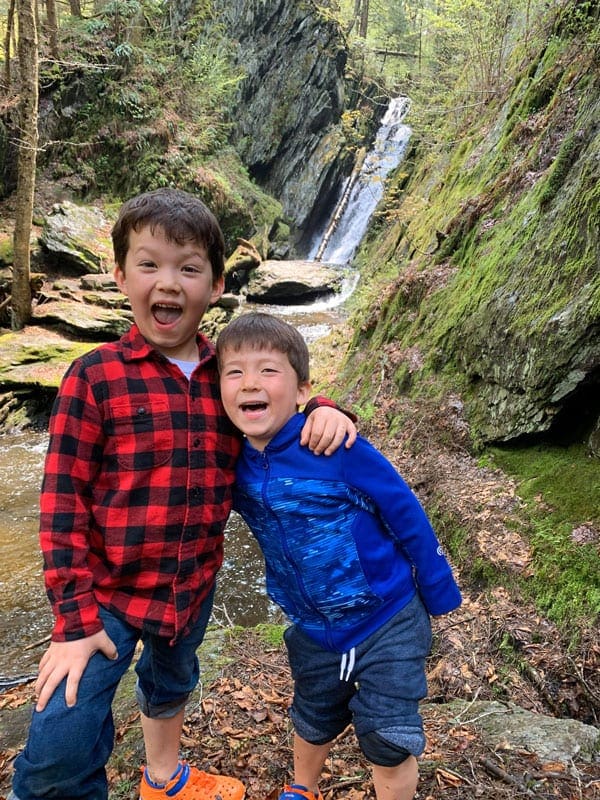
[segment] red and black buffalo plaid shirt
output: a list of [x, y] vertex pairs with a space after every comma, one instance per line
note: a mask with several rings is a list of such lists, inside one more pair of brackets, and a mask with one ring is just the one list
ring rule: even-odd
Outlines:
[[135, 627], [173, 640], [185, 633], [212, 587], [223, 557], [223, 531], [230, 512], [235, 463], [241, 438], [226, 416], [221, 401], [214, 348], [201, 334], [198, 338], [200, 361], [189, 383], [179, 369], [149, 345], [134, 326], [120, 341], [103, 345], [73, 363], [63, 379], [50, 422], [50, 438], [41, 496], [40, 534], [47, 591], [56, 619], [52, 639], [59, 642], [91, 635], [103, 627], [98, 614], [99, 603]]
[[[241, 438], [222, 408], [214, 346], [198, 334], [199, 362], [189, 382], [176, 366], [149, 345], [135, 326], [117, 342], [105, 344], [73, 362], [62, 381], [50, 421], [50, 439], [41, 494], [40, 538], [44, 561], [46, 587], [55, 617], [53, 641], [66, 641], [92, 635], [103, 628], [97, 608], [104, 606], [135, 627], [173, 640], [185, 634], [212, 588], [223, 558], [223, 531], [231, 509], [231, 489]], [[309, 405], [336, 405], [324, 398], [314, 398]]]

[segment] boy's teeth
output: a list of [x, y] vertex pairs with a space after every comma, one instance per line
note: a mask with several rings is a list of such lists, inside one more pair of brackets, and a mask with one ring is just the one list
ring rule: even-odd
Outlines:
[[153, 308], [153, 314], [155, 318], [159, 323], [166, 324], [173, 322], [181, 315], [181, 310], [179, 307], [155, 305]]

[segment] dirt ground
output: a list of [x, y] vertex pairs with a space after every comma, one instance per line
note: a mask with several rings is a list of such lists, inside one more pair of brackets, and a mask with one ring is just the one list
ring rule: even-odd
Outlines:
[[[600, 796], [600, 763], [540, 763], [533, 755], [503, 746], [490, 750], [469, 724], [459, 722], [441, 701], [449, 698], [449, 693], [472, 697], [488, 694], [485, 687], [500, 664], [492, 659], [493, 642], [483, 636], [477, 644], [477, 658], [464, 658], [476, 626], [463, 617], [450, 628], [436, 631], [437, 645], [444, 639], [443, 656], [432, 655], [430, 672], [431, 696], [423, 711], [428, 744], [420, 762], [419, 800], [478, 798], [485, 800], [528, 798], [540, 800], [598, 800]], [[284, 783], [290, 779], [292, 736], [287, 714], [291, 684], [283, 647], [267, 645], [256, 630], [236, 631], [225, 635], [214, 680], [204, 686], [188, 707], [183, 739], [183, 755], [201, 769], [237, 776], [247, 786], [246, 800], [276, 800]], [[129, 690], [116, 706], [118, 723], [115, 751], [109, 765], [110, 800], [134, 800], [143, 758], [138, 712]], [[375, 800], [367, 764], [359, 752], [351, 728], [335, 743], [323, 774], [321, 789], [325, 800]], [[16, 748], [0, 755], [0, 797], [4, 798]], [[7, 692], [0, 704], [19, 704], [31, 698], [31, 685]], [[468, 665], [477, 662], [487, 681], [471, 672]]]
[[[186, 731], [190, 761], [196, 756], [199, 736], [206, 766], [240, 777], [246, 783], [248, 800], [276, 800], [284, 781], [288, 780], [291, 761], [291, 734], [286, 712], [291, 689], [285, 657], [281, 648], [268, 648], [251, 632], [247, 632], [233, 642], [229, 654], [233, 658], [188, 717]], [[474, 733], [471, 725], [458, 723], [443, 704], [427, 703], [423, 710], [428, 742], [427, 749], [420, 761], [419, 798], [480, 798], [484, 800], [519, 797], [544, 798], [600, 798], [600, 764], [542, 764], [529, 754], [500, 748], [491, 752]], [[334, 746], [324, 774], [321, 789], [325, 799], [373, 800], [374, 796], [367, 765], [359, 753], [353, 733], [349, 729]], [[432, 697], [441, 701], [444, 690], [437, 676], [440, 662], [433, 656], [431, 676]], [[465, 662], [457, 658], [459, 671]]]

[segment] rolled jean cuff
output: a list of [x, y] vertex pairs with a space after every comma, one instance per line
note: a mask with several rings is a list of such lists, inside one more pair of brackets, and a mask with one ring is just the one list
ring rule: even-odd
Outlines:
[[189, 698], [189, 694], [177, 699], [164, 704], [156, 705], [149, 703], [141, 690], [138, 682], [136, 682], [135, 691], [136, 698], [142, 713], [148, 718], [153, 719], [167, 719], [175, 717], [185, 706]]

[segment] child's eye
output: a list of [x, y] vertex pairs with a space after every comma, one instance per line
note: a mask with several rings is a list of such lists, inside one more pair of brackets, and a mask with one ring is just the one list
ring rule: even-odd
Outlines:
[[203, 270], [195, 265], [189, 264], [187, 265], [182, 266], [182, 272], [190, 274], [200, 274]]

